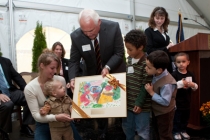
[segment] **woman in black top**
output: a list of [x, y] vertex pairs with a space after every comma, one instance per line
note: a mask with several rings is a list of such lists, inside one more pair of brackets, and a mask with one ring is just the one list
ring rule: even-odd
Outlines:
[[[69, 59], [64, 58], [65, 54], [66, 53], [64, 48], [62, 44], [59, 42], [55, 42], [52, 47], [52, 51], [58, 56], [61, 62], [61, 67], [59, 72], [58, 72], [61, 77], [62, 75], [65, 79], [66, 83], [69, 83], [68, 70], [68, 63]], [[72, 94], [71, 96], [72, 92], [69, 96], [72, 98]], [[70, 91], [67, 90], [68, 94], [69, 94]]]
[[[166, 52], [168, 54], [170, 61], [172, 62], [171, 58], [169, 54], [168, 49], [169, 48], [173, 46], [173, 44], [170, 40], [170, 38], [167, 33], [168, 31], [168, 26], [170, 22], [167, 11], [162, 7], [156, 7], [151, 14], [148, 25], [150, 26], [145, 30], [145, 33], [147, 37], [147, 41], [146, 50], [147, 54], [149, 54], [154, 51], [158, 50], [162, 50]], [[172, 68], [172, 63], [170, 63], [169, 67], [167, 68], [170, 73], [173, 71]]]

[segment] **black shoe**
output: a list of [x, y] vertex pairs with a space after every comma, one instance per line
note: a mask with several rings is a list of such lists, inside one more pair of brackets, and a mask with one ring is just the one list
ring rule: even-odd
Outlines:
[[0, 136], [1, 140], [10, 140], [9, 137], [9, 135], [7, 133], [0, 129]]
[[27, 137], [32, 138], [34, 137], [34, 133], [28, 125], [22, 125], [20, 132], [22, 136], [23, 135]]

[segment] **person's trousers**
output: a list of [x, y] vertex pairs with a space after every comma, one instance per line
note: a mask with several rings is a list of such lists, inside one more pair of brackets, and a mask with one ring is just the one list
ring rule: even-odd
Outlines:
[[42, 123], [36, 122], [35, 131], [34, 140], [51, 140], [50, 130], [49, 125], [48, 123]]
[[122, 127], [124, 132], [126, 136], [126, 140], [134, 140], [135, 134], [135, 130], [141, 138], [145, 140], [150, 140], [150, 112], [142, 112], [138, 114], [134, 113], [133, 111], [127, 110], [127, 117], [123, 118], [122, 119]]
[[[34, 140], [51, 140], [51, 137], [49, 125], [48, 123], [42, 123], [36, 122], [35, 133]], [[69, 123], [71, 124], [71, 127], [73, 132], [74, 140], [82, 140], [82, 139], [75, 127], [73, 123], [74, 122]]]
[[75, 126], [73, 122], [70, 123], [72, 124], [70, 124], [73, 132], [74, 138], [74, 140], [82, 140], [82, 139]]
[[98, 133], [99, 135], [106, 134], [107, 134], [108, 124], [108, 118], [98, 118], [96, 119], [98, 126]]
[[153, 125], [154, 129], [154, 132], [153, 132], [155, 136], [154, 135], [154, 139], [159, 140], [173, 140], [172, 133], [173, 126], [173, 122], [174, 114], [175, 110], [173, 108], [173, 110], [165, 114], [160, 115], [156, 116], [155, 117], [153, 113], [152, 120]]
[[67, 126], [67, 127], [51, 128], [50, 127], [51, 136], [51, 140], [74, 140], [73, 133], [71, 126]]
[[190, 109], [184, 110], [178, 110], [178, 108], [175, 112], [173, 124], [173, 133], [187, 132], [186, 131], [186, 130], [188, 122], [190, 115]]
[[35, 122], [27, 105], [27, 104], [23, 91], [19, 90], [13, 90], [15, 91], [10, 91], [10, 101], [6, 102], [2, 102], [1, 100], [0, 111], [0, 128], [4, 131], [8, 133], [12, 132], [12, 120], [11, 116], [14, 106], [15, 105], [20, 106], [24, 106], [23, 111], [23, 125], [31, 125], [35, 123]]

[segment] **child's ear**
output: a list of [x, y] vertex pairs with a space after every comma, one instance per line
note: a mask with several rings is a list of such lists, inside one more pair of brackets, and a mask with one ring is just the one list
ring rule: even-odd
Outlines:
[[53, 90], [52, 92], [52, 96], [56, 97], [57, 95]]
[[138, 49], [141, 50], [145, 49], [144, 48], [142, 44]]
[[158, 68], [157, 71], [158, 74], [160, 74], [164, 71], [163, 70], [162, 68]]
[[188, 61], [188, 66], [190, 63], [190, 61]]

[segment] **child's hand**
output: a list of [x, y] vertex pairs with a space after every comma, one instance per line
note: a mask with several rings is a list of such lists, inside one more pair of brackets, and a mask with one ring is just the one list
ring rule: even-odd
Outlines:
[[46, 115], [50, 112], [51, 108], [50, 104], [47, 102], [45, 102], [44, 105], [40, 110], [40, 115]]
[[183, 88], [186, 89], [188, 88], [188, 83], [185, 79], [185, 78], [182, 79], [183, 83]]
[[153, 90], [153, 85], [149, 83], [147, 83], [146, 85], [145, 83], [145, 88], [150, 95], [153, 96], [155, 92]]
[[188, 82], [187, 85], [188, 83], [188, 87], [193, 88], [195, 87], [195, 83], [193, 82]]
[[47, 115], [47, 112], [44, 108], [43, 106], [40, 110], [40, 115], [45, 116], [43, 115]]
[[141, 113], [142, 109], [140, 107], [136, 106], [134, 106], [133, 111], [133, 112], [138, 114]]

